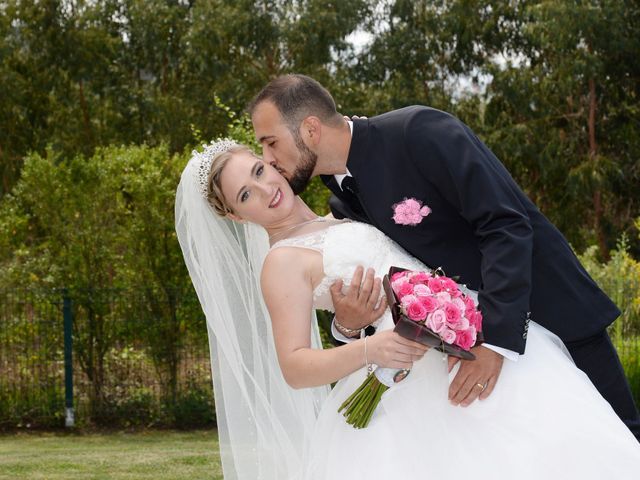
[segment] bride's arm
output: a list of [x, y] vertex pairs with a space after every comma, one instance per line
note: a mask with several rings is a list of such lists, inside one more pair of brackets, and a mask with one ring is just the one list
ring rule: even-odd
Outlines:
[[[290, 249], [279, 248], [271, 251], [264, 263], [261, 280], [263, 295], [271, 317], [275, 344], [281, 369], [288, 384], [294, 388], [302, 388], [328, 384], [334, 382], [359, 369], [365, 365], [365, 339], [359, 339], [347, 345], [325, 350], [311, 348], [310, 342], [311, 328], [311, 314], [313, 307], [313, 290], [311, 276], [313, 256], [293, 253]], [[414, 342], [404, 339], [392, 331], [386, 331], [367, 338], [367, 362], [393, 368], [411, 368], [412, 362], [420, 358], [427, 349], [423, 346]]]

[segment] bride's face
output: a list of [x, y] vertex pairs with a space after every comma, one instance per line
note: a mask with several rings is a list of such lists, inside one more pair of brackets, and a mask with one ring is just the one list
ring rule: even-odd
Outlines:
[[294, 195], [285, 178], [272, 166], [255, 156], [247, 152], [238, 152], [231, 157], [220, 174], [220, 184], [224, 198], [233, 211], [232, 219], [247, 220], [263, 226], [267, 226], [274, 222], [281, 220], [290, 210], [294, 203]]

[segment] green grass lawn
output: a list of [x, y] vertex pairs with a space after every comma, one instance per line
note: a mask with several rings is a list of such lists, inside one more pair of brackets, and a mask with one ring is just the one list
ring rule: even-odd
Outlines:
[[177, 480], [222, 479], [222, 472], [218, 452], [218, 440], [216, 430], [189, 432], [163, 431], [149, 431], [137, 433], [96, 433], [84, 434], [28, 433], [9, 434], [0, 436], [0, 480], [10, 479], [47, 480], [93, 480], [156, 479]]

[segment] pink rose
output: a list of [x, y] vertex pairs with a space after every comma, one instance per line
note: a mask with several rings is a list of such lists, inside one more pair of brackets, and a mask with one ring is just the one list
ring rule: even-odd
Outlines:
[[465, 296], [463, 300], [465, 304], [465, 309], [468, 310], [475, 310], [475, 304], [472, 298], [468, 296]]
[[472, 326], [468, 328], [457, 333], [455, 341], [455, 344], [459, 346], [464, 350], [468, 350], [475, 344], [477, 336], [476, 329]]
[[482, 324], [483, 318], [482, 314], [479, 310], [474, 312], [473, 313], [469, 319], [470, 324], [479, 332], [482, 332]]
[[445, 313], [441, 310], [436, 310], [427, 316], [426, 326], [434, 332], [440, 334], [446, 327], [446, 317]]
[[452, 326], [457, 325], [460, 320], [462, 316], [460, 309], [455, 305], [451, 302], [446, 302], [444, 305], [444, 311], [447, 318], [447, 323]]
[[431, 291], [430, 290], [426, 285], [422, 284], [416, 284], [414, 287], [414, 294], [419, 297], [425, 297], [431, 295]]
[[425, 217], [429, 215], [432, 211], [428, 206], [425, 206], [421, 208], [420, 211], [421, 216]]
[[435, 298], [431, 296], [426, 296], [428, 297], [419, 297], [420, 300], [424, 306], [428, 313], [434, 312], [438, 307], [438, 303], [435, 299]]
[[439, 278], [433, 277], [429, 279], [427, 284], [431, 291], [436, 294], [443, 291], [442, 283], [440, 282]]
[[407, 272], [405, 271], [401, 271], [393, 274], [391, 278], [391, 281], [394, 282], [407, 276]]
[[456, 339], [456, 333], [452, 330], [445, 327], [442, 332], [438, 332], [443, 341], [448, 344], [452, 344]]
[[421, 321], [425, 319], [427, 315], [427, 310], [419, 300], [415, 302], [411, 303], [407, 309], [407, 316], [411, 319], [415, 321]]
[[400, 301], [402, 307], [406, 309], [413, 303], [414, 303], [420, 300], [413, 294], [409, 294], [404, 296], [403, 296], [401, 300]]
[[464, 312], [466, 310], [466, 306], [464, 302], [461, 298], [453, 298], [452, 301], [453, 304], [460, 309], [461, 312]]
[[465, 317], [461, 317], [458, 321], [453, 324], [448, 324], [449, 326], [457, 332], [461, 330], [465, 330], [469, 328], [470, 324], [469, 320]]
[[396, 292], [400, 299], [401, 299], [405, 296], [411, 294], [413, 294], [413, 291], [414, 287], [408, 282], [404, 282], [406, 283], [401, 284]]
[[427, 284], [428, 280], [432, 277], [428, 274], [423, 272], [418, 272], [410, 279], [411, 283], [416, 284]]
[[441, 291], [443, 292], [436, 293], [435, 297], [438, 302], [440, 306], [444, 306], [447, 303], [451, 301], [451, 297], [447, 292]]
[[451, 292], [458, 290], [458, 286], [456, 282], [451, 279], [447, 277], [441, 277], [441, 279], [443, 286], [446, 291]]

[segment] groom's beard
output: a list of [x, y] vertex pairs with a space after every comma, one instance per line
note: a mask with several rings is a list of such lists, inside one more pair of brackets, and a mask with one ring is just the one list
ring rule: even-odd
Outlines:
[[317, 155], [306, 146], [302, 138], [296, 130], [293, 135], [298, 152], [299, 153], [298, 166], [288, 181], [295, 195], [300, 195], [307, 187], [310, 181], [317, 162]]

